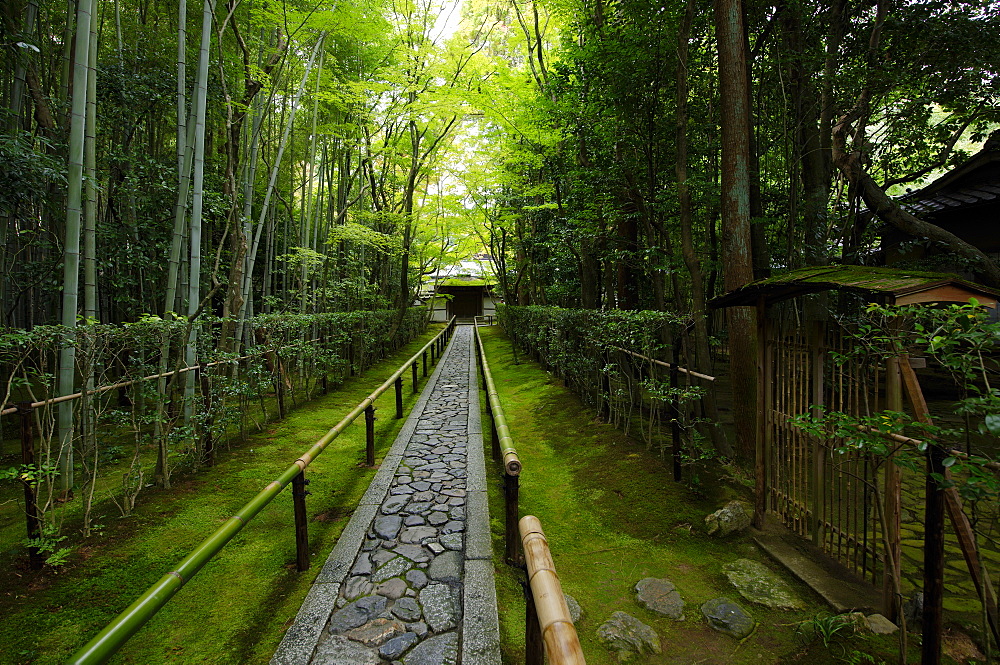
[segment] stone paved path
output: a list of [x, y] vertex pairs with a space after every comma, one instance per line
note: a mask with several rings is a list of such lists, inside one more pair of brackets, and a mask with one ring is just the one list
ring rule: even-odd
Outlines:
[[367, 492], [315, 582], [300, 611], [272, 659], [270, 665], [500, 665], [499, 636], [486, 497], [485, 472], [471, 326], [458, 326], [447, 350]]

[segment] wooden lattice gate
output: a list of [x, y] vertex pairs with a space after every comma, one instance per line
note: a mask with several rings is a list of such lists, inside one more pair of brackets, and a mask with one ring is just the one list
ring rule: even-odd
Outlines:
[[880, 409], [882, 368], [851, 362], [840, 364], [833, 361], [830, 351], [842, 351], [844, 342], [838, 327], [816, 322], [810, 325], [770, 326], [767, 335], [765, 371], [771, 378], [763, 382], [765, 413], [764, 444], [768, 477], [767, 507], [787, 528], [812, 541], [826, 553], [862, 577], [880, 584], [884, 570], [884, 529], [880, 522], [877, 501], [883, 500], [885, 483], [884, 470], [865, 455], [842, 451], [842, 442], [811, 436], [792, 423], [793, 417], [810, 412], [817, 414], [820, 404], [828, 409], [867, 416]]

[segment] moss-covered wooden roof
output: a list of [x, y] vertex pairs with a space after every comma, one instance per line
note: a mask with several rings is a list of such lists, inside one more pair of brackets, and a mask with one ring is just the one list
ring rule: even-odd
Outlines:
[[884, 296], [891, 302], [966, 302], [971, 296], [995, 303], [1000, 293], [992, 289], [964, 280], [953, 274], [917, 271], [877, 267], [851, 266], [821, 266], [803, 268], [753, 282], [712, 300], [709, 305], [714, 308], [757, 305], [763, 296], [766, 305], [802, 295], [829, 290], [844, 290]]

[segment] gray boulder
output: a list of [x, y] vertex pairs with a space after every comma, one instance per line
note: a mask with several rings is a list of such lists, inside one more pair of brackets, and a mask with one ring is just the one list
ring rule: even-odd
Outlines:
[[874, 634], [885, 635], [895, 633], [899, 627], [882, 614], [873, 614], [864, 618], [865, 625], [870, 632]]
[[751, 602], [771, 608], [792, 609], [801, 609], [805, 606], [802, 601], [786, 582], [761, 563], [745, 559], [739, 559], [734, 562], [723, 566], [724, 573], [743, 598]]
[[578, 602], [573, 596], [564, 593], [564, 598], [567, 604], [569, 611], [570, 617], [574, 624], [578, 623], [583, 614], [582, 609]]
[[684, 620], [684, 608], [685, 604], [673, 583], [666, 579], [658, 578], [644, 578], [635, 585], [635, 589], [639, 605], [659, 614], [678, 620]]
[[742, 532], [750, 527], [751, 521], [745, 503], [738, 501], [731, 501], [719, 510], [705, 517], [707, 533], [717, 537], [724, 537], [734, 533]]
[[615, 611], [610, 619], [599, 627], [597, 633], [599, 640], [615, 653], [620, 662], [627, 662], [640, 655], [661, 653], [662, 649], [659, 637], [653, 629], [632, 616], [620, 611]]
[[743, 639], [753, 632], [756, 622], [744, 612], [742, 608], [732, 601], [726, 598], [717, 598], [704, 603], [701, 607], [702, 613], [708, 621], [710, 626], [714, 629], [738, 639]]
[[310, 662], [314, 665], [378, 665], [382, 662], [377, 652], [342, 636], [331, 636], [329, 639], [319, 645]]

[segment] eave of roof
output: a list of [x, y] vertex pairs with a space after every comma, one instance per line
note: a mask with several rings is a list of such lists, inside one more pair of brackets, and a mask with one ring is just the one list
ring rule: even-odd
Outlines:
[[994, 300], [1000, 296], [1000, 292], [963, 280], [953, 274], [858, 266], [823, 266], [803, 268], [753, 282], [714, 299], [708, 304], [713, 308], [757, 305], [763, 297], [765, 306], [802, 295], [829, 290], [842, 290], [889, 296], [894, 300], [910, 295], [948, 285], [953, 285], [973, 296], [980, 294]]

